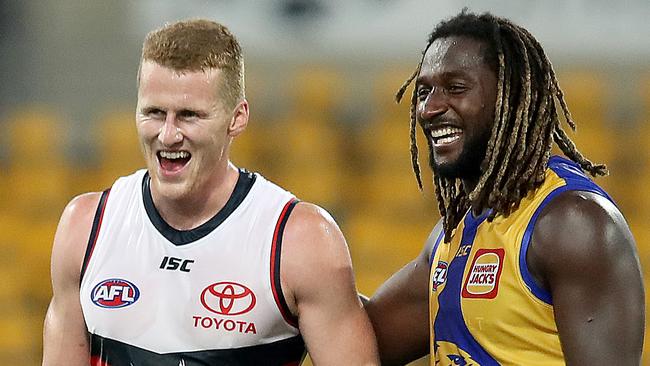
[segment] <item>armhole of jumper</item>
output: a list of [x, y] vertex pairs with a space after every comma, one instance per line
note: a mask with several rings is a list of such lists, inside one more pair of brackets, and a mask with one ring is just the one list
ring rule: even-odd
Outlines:
[[272, 292], [276, 303], [285, 321], [293, 327], [298, 328], [298, 318], [292, 314], [286, 302], [281, 286], [280, 272], [281, 254], [282, 240], [286, 224], [293, 209], [300, 200], [293, 198], [288, 202], [286, 203], [278, 219], [273, 236], [273, 240], [271, 248], [271, 252], [270, 275]]
[[549, 305], [553, 305], [552, 296], [550, 291], [541, 287], [534, 278], [528, 267], [527, 258], [527, 253], [530, 245], [535, 224], [539, 216], [545, 207], [556, 197], [560, 194], [567, 191], [584, 191], [599, 194], [609, 199], [609, 197], [602, 191], [594, 188], [594, 185], [590, 185], [571, 183], [565, 185], [557, 188], [548, 194], [536, 209], [526, 228], [523, 236], [519, 253], [519, 270], [526, 286], [535, 297]]
[[88, 241], [81, 270], [80, 275], [80, 285], [87, 268], [95, 247], [101, 226], [106, 205], [108, 197], [110, 193], [110, 188], [104, 191], [103, 191], [95, 214], [92, 227]]
[[429, 262], [429, 266], [430, 270], [431, 270], [434, 264], [433, 262], [434, 260], [435, 254], [438, 249], [438, 248], [444, 237], [444, 231], [441, 231], [441, 232], [438, 236], [430, 254], [428, 262]]

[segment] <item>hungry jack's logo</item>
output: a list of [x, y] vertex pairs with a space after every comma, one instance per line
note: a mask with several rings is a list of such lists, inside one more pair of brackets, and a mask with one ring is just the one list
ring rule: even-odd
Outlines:
[[462, 298], [483, 298], [492, 299], [496, 297], [498, 293], [499, 282], [503, 266], [505, 251], [502, 247], [495, 249], [481, 249], [477, 251], [471, 265], [470, 270], [466, 278], [462, 291]]

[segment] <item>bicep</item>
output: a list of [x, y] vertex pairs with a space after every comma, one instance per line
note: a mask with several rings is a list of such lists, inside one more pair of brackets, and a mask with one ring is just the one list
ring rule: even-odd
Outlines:
[[89, 232], [98, 198], [97, 194], [88, 194], [75, 199], [65, 209], [58, 226], [54, 241], [52, 252], [51, 270], [53, 294], [46, 316], [44, 327], [44, 338], [43, 365], [87, 365], [89, 361], [89, 351], [87, 334], [79, 297], [79, 289], [80, 273]]
[[351, 364], [365, 364], [369, 361], [375, 360], [377, 352], [372, 327], [357, 295], [351, 271], [341, 269], [335, 271], [325, 270], [321, 272], [322, 276], [318, 281], [314, 281], [309, 291], [303, 291], [297, 294], [297, 303], [299, 327], [311, 357], [316, 364], [335, 365], [347, 362]]
[[639, 364], [643, 339], [644, 309], [644, 293], [640, 268], [634, 241], [628, 227], [619, 211], [608, 201], [583, 194], [581, 199], [567, 199], [556, 208], [564, 212], [557, 214], [550, 213], [533, 234], [533, 246], [538, 258], [543, 258], [542, 269], [551, 291], [556, 321], [567, 364], [609, 365], [613, 364], [628, 365]]
[[53, 298], [48, 308], [45, 320], [44, 329], [44, 340], [43, 365], [88, 365], [90, 360], [89, 357], [89, 345], [87, 333], [78, 295], [78, 291], [67, 293], [59, 291]]
[[376, 364], [376, 345], [371, 325], [363, 309], [357, 293], [351, 261], [346, 242], [336, 223], [323, 211], [312, 205], [298, 204], [287, 224], [282, 250], [282, 270], [281, 275], [294, 302], [300, 330], [312, 359], [317, 365], [356, 364]]

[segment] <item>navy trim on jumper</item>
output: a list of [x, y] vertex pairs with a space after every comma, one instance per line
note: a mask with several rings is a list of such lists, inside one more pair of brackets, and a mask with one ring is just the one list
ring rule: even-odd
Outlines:
[[94, 364], [110, 364], [115, 366], [124, 365], [160, 366], [195, 365], [240, 365], [244, 366], [251, 365], [267, 365], [272, 366], [299, 365], [305, 354], [304, 341], [300, 335], [265, 344], [260, 344], [236, 348], [164, 353], [157, 353], [114, 339], [107, 338], [96, 334], [90, 334], [91, 352], [91, 359]]
[[108, 197], [110, 193], [110, 188], [102, 192], [94, 218], [92, 227], [82, 265], [82, 268], [80, 274], [80, 285], [90, 260], [95, 247], [101, 226], [106, 205]]
[[298, 328], [298, 318], [291, 313], [282, 290], [280, 272], [282, 242], [285, 228], [291, 213], [295, 207], [300, 201], [294, 198], [286, 204], [278, 220], [273, 237], [271, 259], [271, 284], [274, 297], [281, 313], [286, 322], [294, 327]]
[[188, 230], [178, 230], [170, 226], [162, 217], [156, 208], [153, 202], [150, 185], [151, 179], [148, 173], [144, 174], [142, 185], [143, 200], [146, 212], [150, 220], [156, 229], [167, 239], [175, 245], [183, 245], [191, 243], [204, 237], [214, 230], [232, 214], [239, 206], [251, 189], [256, 179], [256, 175], [240, 168], [238, 179], [233, 192], [223, 208], [209, 220], [196, 228]]

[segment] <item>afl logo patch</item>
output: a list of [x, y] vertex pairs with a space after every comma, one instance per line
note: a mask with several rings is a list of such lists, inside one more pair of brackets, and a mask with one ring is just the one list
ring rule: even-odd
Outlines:
[[505, 252], [502, 247], [497, 249], [481, 249], [476, 252], [462, 291], [462, 298], [483, 298], [492, 299], [497, 296], [500, 277], [503, 267], [504, 256]]
[[432, 291], [437, 291], [438, 287], [444, 283], [446, 279], [448, 270], [448, 265], [447, 263], [443, 261], [439, 261], [437, 266], [435, 270], [434, 271], [432, 278]]
[[201, 294], [201, 303], [206, 309], [216, 314], [234, 316], [244, 314], [252, 310], [256, 303], [256, 298], [252, 290], [241, 284], [234, 282], [219, 282], [210, 285], [203, 290]]
[[132, 283], [126, 280], [120, 279], [108, 279], [101, 282], [94, 287], [91, 293], [91, 301], [98, 306], [105, 308], [120, 308], [128, 306], [136, 302], [140, 295], [139, 289]]

